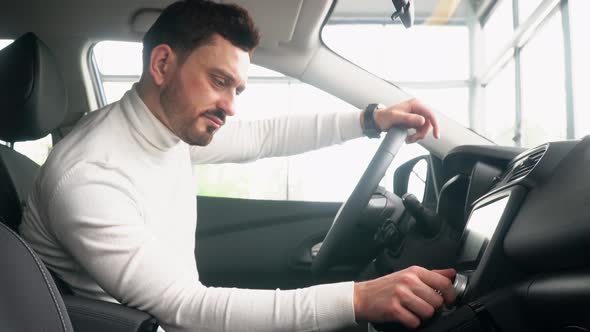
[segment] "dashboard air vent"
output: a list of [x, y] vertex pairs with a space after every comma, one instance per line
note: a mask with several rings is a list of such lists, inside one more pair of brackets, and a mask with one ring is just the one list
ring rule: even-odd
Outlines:
[[547, 145], [543, 145], [530, 150], [525, 152], [512, 162], [508, 166], [506, 173], [507, 178], [505, 182], [508, 183], [513, 182], [528, 175], [537, 164], [543, 156], [547, 149]]

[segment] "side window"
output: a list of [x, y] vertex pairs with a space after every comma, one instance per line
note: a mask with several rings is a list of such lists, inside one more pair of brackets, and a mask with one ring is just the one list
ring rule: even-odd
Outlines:
[[91, 57], [95, 75], [97, 79], [100, 102], [102, 106], [119, 100], [132, 84], [138, 81], [141, 75], [142, 69], [142, 60], [141, 62], [142, 47], [141, 43], [133, 42], [104, 41], [96, 44], [93, 48]]
[[[586, 1], [558, 1], [551, 4], [539, 0], [497, 1], [483, 23], [485, 67], [480, 68], [480, 75], [476, 78], [482, 88], [484, 100], [478, 130], [499, 144], [531, 147], [548, 141], [568, 139], [582, 136], [587, 130], [584, 112], [574, 110], [577, 105], [571, 101], [581, 100], [586, 93], [573, 89], [568, 71], [575, 75], [580, 66], [565, 67], [570, 63], [570, 57], [576, 58], [581, 53], [571, 45], [575, 52], [570, 49], [569, 36], [573, 40], [584, 28], [576, 25], [575, 13], [583, 11], [582, 7], [570, 10], [568, 6], [584, 5]], [[570, 14], [563, 16], [562, 12], [571, 13], [571, 23], [568, 18]]]
[[514, 61], [510, 61], [487, 85], [485, 89], [485, 106], [482, 111], [482, 118], [484, 119], [481, 130], [484, 135], [499, 144], [506, 145], [514, 145], [516, 111], [515, 108], [515, 74]]
[[47, 158], [52, 147], [52, 137], [50, 133], [49, 135], [37, 140], [32, 141], [18, 142], [14, 143], [14, 150], [15, 150], [24, 155], [38, 164], [41, 165], [44, 163]]
[[0, 39], [0, 50], [12, 43], [14, 41], [11, 39]]
[[[316, 201], [343, 201], [351, 192], [378, 146], [379, 141], [361, 138], [343, 144], [289, 157], [268, 158], [244, 164], [195, 165], [196, 183], [199, 195], [210, 196], [255, 199]], [[334, 111], [350, 112], [358, 109], [341, 100], [314, 87], [260, 66], [252, 65], [249, 71], [248, 89], [237, 99], [237, 115], [229, 121], [246, 120], [255, 120], [289, 114]], [[141, 43], [100, 42], [93, 49], [93, 65], [96, 70], [98, 88], [103, 94], [102, 99], [104, 104], [116, 101], [139, 78], [141, 71]], [[403, 147], [394, 162], [396, 166], [416, 156], [428, 153], [425, 149], [415, 143]], [[393, 181], [393, 172], [388, 172], [381, 184], [392, 191]]]
[[586, 32], [590, 27], [590, 23], [585, 14], [590, 11], [590, 1], [569, 1], [570, 10], [571, 28], [572, 58], [573, 99], [575, 127], [575, 137], [581, 137], [590, 134], [590, 112], [587, 111], [590, 109], [590, 94], [586, 91], [590, 85], [590, 62], [587, 60], [590, 59], [590, 44], [587, 39]]
[[558, 140], [567, 138], [565, 77], [563, 43], [562, 21], [560, 12], [556, 12], [537, 32], [523, 48], [521, 54], [522, 64], [521, 68], [522, 90], [522, 146], [535, 146], [551, 140]]
[[[47, 158], [50, 151], [52, 147], [52, 140], [51, 133], [45, 137], [37, 140], [22, 142], [16, 142], [14, 145], [14, 149], [20, 153], [25, 155], [29, 158], [35, 162], [40, 165], [44, 163]], [[11, 39], [0, 39], [0, 50], [12, 43], [14, 41]], [[6, 142], [0, 141], [0, 144], [6, 145]]]

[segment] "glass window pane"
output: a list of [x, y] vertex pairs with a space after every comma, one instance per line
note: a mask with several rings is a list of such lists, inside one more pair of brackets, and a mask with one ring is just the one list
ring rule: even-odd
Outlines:
[[469, 89], [466, 87], [440, 88], [436, 89], [428, 88], [411, 88], [403, 87], [403, 90], [418, 98], [422, 102], [426, 104], [468, 128], [469, 124], [469, 114], [468, 110], [469, 100]]
[[506, 145], [510, 146], [515, 145], [514, 139], [515, 131], [516, 110], [515, 105], [515, 72], [514, 61], [510, 61], [492, 80], [485, 88], [485, 106], [482, 116], [483, 123], [482, 134], [496, 143], [502, 145]]
[[498, 2], [495, 8], [486, 22], [483, 28], [485, 43], [485, 60], [486, 64], [491, 64], [499, 58], [500, 54], [508, 44], [513, 33], [513, 18], [512, 1], [506, 0]]
[[101, 75], [127, 75], [140, 76], [142, 71], [142, 44], [137, 42], [102, 41], [96, 44], [93, 49], [94, 57]]
[[197, 176], [197, 195], [206, 196], [275, 200], [287, 200], [287, 183], [288, 159], [284, 157], [280, 158], [275, 158], [263, 159], [250, 163], [238, 164], [194, 165], [194, 171]]
[[310, 85], [302, 83], [292, 84], [290, 92], [291, 96], [290, 104], [291, 113], [314, 113], [339, 111], [346, 112], [357, 111], [359, 109], [325, 92]]
[[283, 74], [266, 68], [264, 67], [253, 64], [250, 64], [250, 66], [248, 72], [248, 77], [251, 78], [264, 78], [262, 77], [271, 78], [275, 78], [286, 77]]
[[0, 39], [0, 50], [12, 43], [14, 41], [11, 39]]
[[[518, 2], [518, 10], [519, 20], [520, 24], [524, 23], [541, 3], [544, 0], [517, 0]], [[587, 1], [583, 0], [581, 0], [585, 2]]]
[[[431, 89], [426, 83], [424, 89], [418, 86], [422, 82], [467, 80], [469, 67], [468, 30], [465, 25], [417, 25], [408, 30], [398, 24], [333, 24], [324, 26], [322, 37], [328, 46], [343, 56], [367, 70], [387, 80], [394, 82], [408, 92], [463, 125], [468, 125], [468, 94], [467, 83], [462, 87]], [[403, 82], [418, 82], [410, 88], [404, 86]], [[412, 45], [404, 48], [404, 52], [399, 52], [401, 45]], [[377, 41], [396, 41], [374, 43]]]
[[556, 12], [538, 34], [522, 49], [521, 57], [522, 79], [522, 140], [523, 146], [531, 147], [552, 140], [566, 139], [566, 109], [565, 98], [563, 37], [560, 12]]
[[114, 82], [110, 81], [103, 81], [103, 86], [106, 99], [108, 105], [109, 104], [118, 101], [123, 96], [126, 91], [130, 89], [134, 82], [135, 81], [118, 81]]
[[24, 155], [38, 164], [41, 165], [45, 162], [52, 148], [52, 138], [51, 133], [43, 138], [37, 140], [20, 142], [15, 142], [14, 147], [15, 150]]
[[[366, 168], [381, 141], [364, 138], [360, 138], [343, 144], [291, 157], [289, 161], [289, 198], [293, 200], [316, 201], [329, 201], [342, 202], [349, 196]], [[391, 191], [393, 190], [393, 171], [403, 163], [417, 156], [428, 154], [428, 151], [418, 144], [410, 144], [402, 147], [381, 181], [380, 185]]]
[[[289, 158], [289, 197], [294, 200], [317, 201], [343, 201], [348, 197], [375, 151], [381, 141], [361, 138], [340, 146], [335, 146], [295, 156]], [[331, 112], [338, 110], [344, 112], [359, 110], [355, 107], [316, 88], [306, 84], [292, 84], [291, 89], [291, 112], [295, 113], [306, 112]], [[392, 175], [386, 175], [382, 182], [385, 187], [392, 191]]]
[[[259, 82], [251, 81], [247, 84], [247, 88], [236, 100], [236, 116], [227, 118], [229, 122], [235, 119], [248, 120], [266, 119], [282, 115], [289, 113], [289, 87], [290, 83], [286, 80], [277, 82]], [[277, 107], [278, 104], [282, 106]]]
[[468, 78], [469, 62], [469, 36], [467, 27], [463, 25], [417, 25], [408, 30], [399, 24], [335, 24], [325, 26], [322, 32], [323, 39], [330, 48], [361, 67], [389, 81], [425, 81], [448, 80], [464, 80]]
[[590, 95], [587, 88], [590, 87], [590, 63], [588, 59], [590, 59], [590, 45], [587, 34], [590, 28], [590, 22], [586, 16], [590, 11], [590, 1], [584, 0], [569, 1], [571, 29], [572, 51], [573, 90], [575, 117], [575, 137], [581, 137], [590, 134]]

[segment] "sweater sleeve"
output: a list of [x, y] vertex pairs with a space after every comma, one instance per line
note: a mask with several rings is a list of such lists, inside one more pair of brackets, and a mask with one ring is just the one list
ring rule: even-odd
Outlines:
[[143, 209], [132, 181], [122, 173], [105, 165], [85, 163], [74, 168], [64, 175], [47, 206], [50, 229], [64, 247], [101, 288], [121, 303], [150, 313], [156, 317], [167, 332], [186, 331], [329, 331], [354, 324], [353, 283], [349, 282], [321, 285], [295, 290], [256, 290], [206, 287], [199, 282], [196, 266], [184, 266], [174, 259], [176, 253], [144, 222]]
[[363, 136], [359, 112], [335, 112], [327, 113], [289, 115], [275, 118], [255, 121], [230, 121], [216, 133], [211, 143], [207, 147], [191, 146], [191, 159], [194, 164], [253, 161], [261, 158], [293, 155], [328, 146]]

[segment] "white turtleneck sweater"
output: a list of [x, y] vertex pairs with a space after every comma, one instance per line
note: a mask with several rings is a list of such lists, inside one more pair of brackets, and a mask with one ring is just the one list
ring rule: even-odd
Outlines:
[[151, 313], [167, 331], [328, 331], [354, 324], [353, 282], [320, 285], [296, 290], [258, 290], [206, 287], [200, 283], [194, 254], [196, 222], [196, 196], [192, 171], [194, 163], [244, 162], [266, 157], [290, 155], [342, 142], [362, 135], [358, 112], [289, 116], [253, 122], [229, 122], [218, 132], [208, 147], [189, 146], [167, 129], [148, 109], [133, 88], [121, 100], [85, 117], [68, 136], [56, 145], [42, 168], [28, 200], [20, 230], [22, 235], [39, 254], [48, 267], [69, 284], [77, 295], [120, 303]]

